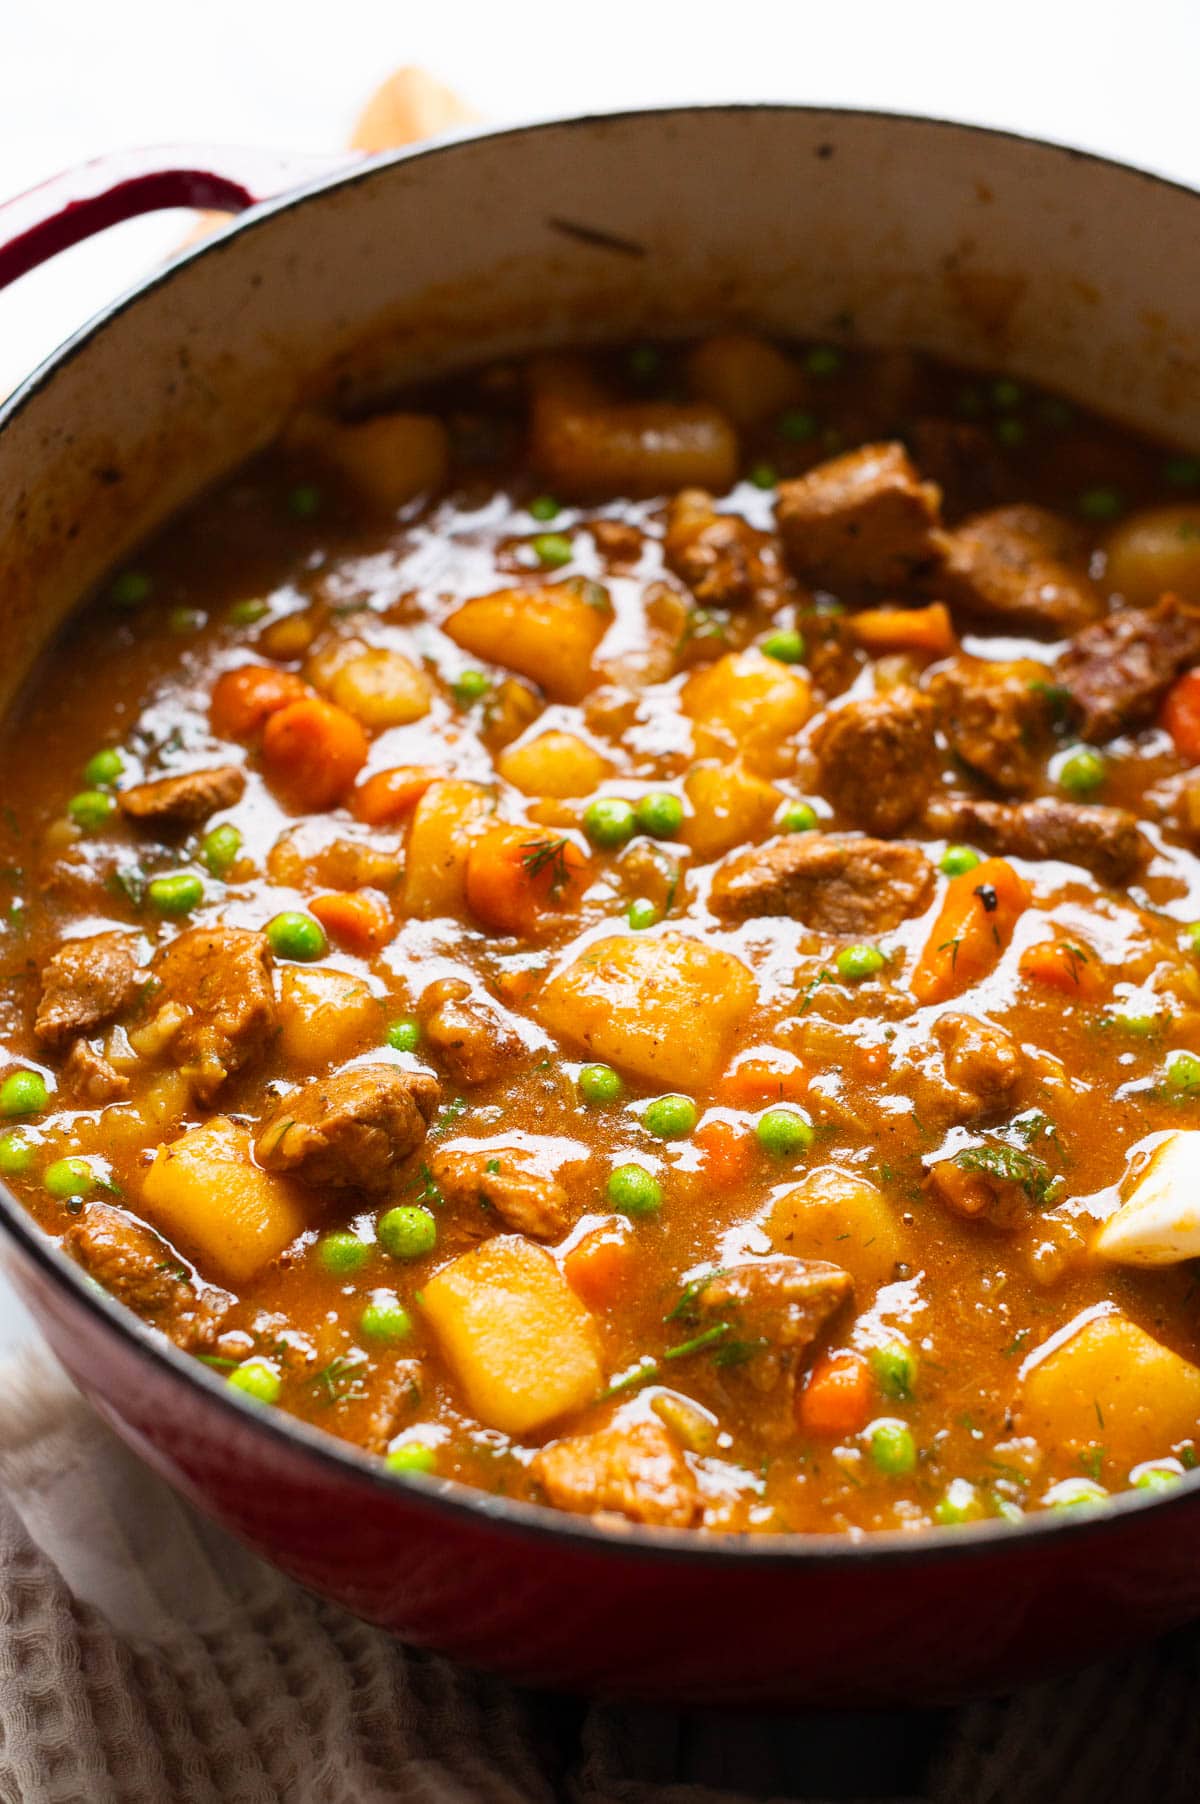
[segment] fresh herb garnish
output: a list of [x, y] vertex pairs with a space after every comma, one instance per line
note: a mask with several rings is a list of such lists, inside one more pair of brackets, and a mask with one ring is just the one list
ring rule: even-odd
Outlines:
[[1040, 1208], [1055, 1200], [1063, 1185], [1063, 1180], [1053, 1175], [1043, 1160], [1027, 1152], [1005, 1145], [967, 1147], [954, 1156], [954, 1162], [962, 1171], [981, 1174], [1002, 1182], [1013, 1183], [1019, 1186], [1033, 1205]]
[[528, 842], [521, 847], [521, 863], [530, 880], [536, 879], [548, 868], [551, 873], [549, 892], [552, 897], [558, 897], [569, 881], [570, 873], [567, 863], [566, 850], [570, 842], [565, 836]]

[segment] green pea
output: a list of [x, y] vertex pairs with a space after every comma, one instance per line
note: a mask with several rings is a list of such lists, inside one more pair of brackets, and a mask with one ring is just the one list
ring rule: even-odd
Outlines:
[[148, 574], [138, 570], [130, 569], [118, 573], [111, 583], [109, 593], [110, 600], [116, 605], [123, 608], [134, 608], [143, 604], [150, 596], [153, 586], [152, 580]]
[[533, 518], [541, 522], [546, 522], [556, 517], [560, 510], [558, 502], [551, 496], [547, 494], [538, 496], [530, 501], [528, 511]]
[[777, 486], [779, 478], [778, 473], [774, 466], [764, 461], [755, 464], [747, 473], [747, 479], [752, 485], [764, 490], [770, 490]]
[[1182, 1474], [1168, 1467], [1147, 1466], [1140, 1469], [1132, 1479], [1133, 1488], [1159, 1492], [1170, 1490], [1180, 1482]]
[[411, 1053], [415, 1051], [420, 1042], [421, 1036], [420, 1024], [415, 1017], [407, 1016], [399, 1019], [389, 1025], [386, 1037], [388, 1046], [393, 1050], [404, 1053]]
[[1027, 437], [1027, 429], [1023, 421], [1015, 417], [1007, 416], [996, 421], [993, 429], [994, 435], [998, 442], [1007, 448], [1015, 448], [1023, 444]]
[[879, 1418], [866, 1430], [871, 1457], [878, 1470], [888, 1476], [906, 1476], [915, 1469], [917, 1457], [915, 1442], [908, 1425], [899, 1418]]
[[301, 484], [292, 488], [286, 498], [287, 511], [294, 519], [305, 520], [313, 518], [320, 510], [322, 498], [320, 490], [313, 484]]
[[207, 869], [217, 879], [224, 880], [239, 858], [243, 843], [242, 834], [236, 826], [227, 822], [214, 827], [205, 835], [200, 848], [200, 856]]
[[949, 877], [959, 876], [975, 868], [982, 862], [981, 855], [973, 848], [966, 845], [952, 844], [947, 846], [939, 862], [939, 870]]
[[613, 1068], [604, 1063], [592, 1063], [582, 1067], [577, 1080], [579, 1090], [585, 1102], [593, 1106], [602, 1106], [616, 1101], [622, 1093], [622, 1080]]
[[311, 915], [298, 911], [284, 911], [272, 918], [267, 924], [265, 931], [273, 952], [277, 957], [302, 962], [309, 962], [324, 956], [328, 949], [328, 943], [323, 927]]
[[403, 1341], [411, 1335], [413, 1328], [412, 1318], [394, 1294], [378, 1291], [360, 1315], [359, 1325], [361, 1333], [369, 1339], [390, 1342]]
[[46, 1169], [43, 1175], [44, 1186], [51, 1195], [61, 1200], [85, 1196], [95, 1185], [96, 1181], [94, 1172], [88, 1160], [79, 1156], [68, 1156], [52, 1162]]
[[645, 898], [636, 898], [630, 903], [626, 916], [629, 926], [636, 931], [643, 931], [657, 924], [662, 917], [660, 911], [653, 902]]
[[803, 660], [806, 648], [804, 637], [799, 631], [792, 629], [782, 629], [772, 633], [761, 642], [761, 650], [766, 656], [785, 664], [795, 664]]
[[656, 838], [670, 838], [680, 830], [684, 816], [683, 805], [679, 798], [668, 792], [654, 792], [643, 797], [636, 805], [635, 815], [637, 826], [644, 832]]
[[86, 789], [100, 789], [115, 783], [124, 770], [124, 759], [120, 750], [115, 747], [105, 747], [94, 754], [84, 767], [83, 776]]
[[1170, 1090], [1180, 1094], [1194, 1093], [1200, 1086], [1200, 1058], [1188, 1051], [1175, 1051], [1167, 1060], [1164, 1075], [1166, 1085]]
[[68, 815], [82, 829], [89, 832], [98, 831], [105, 825], [115, 810], [116, 804], [112, 795], [103, 789], [92, 789], [78, 792], [68, 802]]
[[0, 1116], [11, 1118], [35, 1114], [46, 1109], [48, 1102], [48, 1092], [45, 1079], [40, 1072], [22, 1068], [9, 1073], [0, 1084]]
[[352, 1274], [360, 1270], [370, 1257], [370, 1246], [356, 1235], [348, 1231], [338, 1230], [325, 1234], [318, 1243], [317, 1252], [322, 1267], [331, 1275], [344, 1276]]
[[574, 556], [574, 549], [571, 539], [560, 533], [545, 533], [534, 536], [531, 542], [535, 554], [539, 562], [546, 568], [559, 568], [571, 562]]
[[278, 1373], [272, 1365], [262, 1358], [254, 1357], [245, 1361], [228, 1374], [227, 1385], [254, 1402], [265, 1405], [273, 1405], [278, 1402], [282, 1389], [282, 1382]]
[[199, 610], [184, 606], [172, 608], [167, 617], [169, 631], [178, 635], [183, 635], [197, 631], [205, 624], [206, 616]]
[[808, 410], [800, 409], [790, 409], [781, 414], [775, 427], [780, 437], [790, 442], [799, 443], [806, 442], [815, 437], [819, 427], [817, 416]]
[[818, 826], [818, 818], [816, 812], [809, 803], [801, 801], [786, 803], [776, 816], [776, 824], [781, 832], [790, 833], [811, 831]]
[[1123, 512], [1125, 504], [1121, 492], [1113, 487], [1100, 486], [1083, 491], [1078, 498], [1078, 510], [1083, 517], [1089, 520], [1099, 522], [1111, 521]]
[[993, 406], [1002, 411], [1008, 411], [1020, 406], [1024, 398], [1024, 391], [1018, 383], [1008, 378], [999, 378], [992, 383], [990, 393]]
[[955, 402], [956, 410], [964, 416], [974, 418], [982, 414], [985, 408], [985, 399], [981, 390], [972, 384], [959, 389]]
[[187, 914], [203, 900], [203, 887], [199, 876], [189, 872], [176, 872], [153, 879], [147, 888], [146, 895], [149, 903], [156, 913], [166, 917], [177, 917]]
[[648, 1104], [643, 1117], [644, 1125], [649, 1132], [659, 1138], [668, 1139], [684, 1138], [694, 1130], [698, 1117], [696, 1105], [690, 1097], [680, 1094], [670, 1094], [655, 1099]]
[[631, 1217], [656, 1215], [662, 1206], [663, 1196], [661, 1186], [649, 1171], [633, 1162], [616, 1167], [611, 1173], [607, 1183], [608, 1200], [616, 1211]]
[[867, 944], [859, 943], [841, 949], [836, 956], [835, 962], [839, 975], [848, 981], [860, 981], [877, 975], [885, 968], [887, 961], [885, 954], [878, 948]]
[[36, 1157], [35, 1145], [18, 1129], [12, 1129], [0, 1136], [0, 1174], [7, 1176], [22, 1176], [31, 1169]]
[[870, 1367], [878, 1385], [885, 1395], [899, 1401], [907, 1401], [913, 1396], [917, 1373], [917, 1360], [911, 1349], [904, 1342], [896, 1341], [872, 1350], [869, 1356]]
[[628, 801], [614, 797], [599, 797], [588, 805], [584, 813], [583, 822], [586, 833], [596, 846], [607, 849], [620, 847], [633, 835], [636, 825], [635, 811]]
[[1045, 1495], [1042, 1502], [1055, 1511], [1079, 1508], [1093, 1508], [1108, 1501], [1108, 1492], [1097, 1482], [1087, 1478], [1068, 1478], [1053, 1486]]
[[260, 597], [246, 599], [235, 604], [229, 609], [227, 618], [230, 624], [237, 626], [248, 626], [256, 624], [270, 612], [268, 601]]
[[1039, 417], [1045, 425], [1060, 431], [1071, 425], [1075, 419], [1075, 411], [1067, 402], [1056, 396], [1047, 396], [1042, 399], [1038, 409]]
[[1200, 922], [1186, 924], [1181, 930], [1179, 941], [1181, 949], [1191, 953], [1200, 955]]
[[453, 693], [460, 706], [469, 707], [482, 699], [488, 692], [491, 686], [490, 679], [481, 671], [470, 669], [462, 673], [453, 683]]
[[1126, 1034], [1139, 1039], [1149, 1039], [1158, 1033], [1162, 1025], [1161, 1016], [1130, 1007], [1115, 1009], [1111, 1018], [1113, 1025]]
[[410, 1260], [423, 1257], [433, 1250], [437, 1240], [437, 1224], [430, 1211], [418, 1205], [397, 1205], [388, 1210], [378, 1221], [376, 1230], [378, 1239], [385, 1252], [395, 1259]]
[[657, 374], [661, 366], [661, 354], [657, 347], [649, 344], [642, 344], [633, 347], [628, 353], [626, 363], [630, 375], [642, 380], [652, 377]]
[[836, 374], [842, 369], [844, 358], [841, 350], [831, 345], [817, 345], [810, 348], [805, 355], [804, 364], [809, 374], [820, 377], [827, 377]]
[[807, 1117], [797, 1110], [789, 1107], [776, 1107], [765, 1112], [758, 1120], [755, 1131], [760, 1144], [771, 1156], [782, 1159], [807, 1151], [813, 1143], [814, 1131]]
[[977, 1488], [966, 1479], [956, 1478], [950, 1484], [932, 1511], [934, 1519], [940, 1526], [955, 1526], [976, 1519], [982, 1514], [983, 1506]]
[[1180, 455], [1168, 459], [1164, 466], [1164, 479], [1173, 486], [1183, 488], [1193, 488], [1200, 487], [1200, 457], [1189, 455]]
[[1107, 763], [1103, 753], [1091, 746], [1080, 746], [1065, 753], [1058, 765], [1056, 779], [1060, 787], [1072, 795], [1086, 796], [1097, 792], [1104, 784], [1107, 774]]
[[405, 1441], [391, 1448], [386, 1455], [386, 1466], [394, 1472], [408, 1472], [431, 1473], [436, 1469], [437, 1459], [435, 1450], [429, 1446], [416, 1441]]

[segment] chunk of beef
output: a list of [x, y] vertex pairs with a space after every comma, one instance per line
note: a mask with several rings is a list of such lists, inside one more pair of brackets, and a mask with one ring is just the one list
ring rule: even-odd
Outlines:
[[977, 424], [937, 416], [918, 417], [907, 436], [914, 460], [922, 475], [936, 482], [942, 493], [944, 515], [952, 520], [997, 505], [1011, 489], [1011, 477], [993, 436]]
[[659, 1423], [647, 1421], [626, 1426], [617, 1425], [592, 1433], [550, 1443], [535, 1455], [530, 1470], [553, 1506], [576, 1513], [599, 1516], [615, 1514], [641, 1524], [678, 1528], [694, 1527], [703, 1512], [697, 1484], [684, 1455]]
[[420, 1006], [427, 1042], [455, 1080], [469, 1087], [480, 1085], [500, 1075], [522, 1051], [523, 1043], [502, 1007], [463, 979], [443, 979], [428, 988], [421, 997]]
[[940, 728], [958, 760], [1006, 794], [1026, 794], [1036, 786], [1051, 744], [1051, 719], [1046, 697], [1046, 671], [1034, 661], [992, 662], [963, 658], [933, 676], [928, 687]]
[[1063, 652], [1057, 663], [1057, 680], [1069, 691], [1084, 739], [1098, 743], [1149, 723], [1170, 684], [1185, 669], [1200, 661], [1200, 609], [1168, 594], [1154, 608], [1125, 608], [1083, 629]]
[[552, 1240], [561, 1235], [568, 1223], [568, 1198], [558, 1181], [525, 1168], [520, 1148], [469, 1151], [449, 1148], [436, 1151], [430, 1162], [432, 1177], [449, 1205], [466, 1209], [493, 1211], [510, 1229], [537, 1239]]
[[784, 583], [777, 545], [773, 538], [739, 517], [716, 513], [711, 495], [702, 490], [688, 489], [676, 494], [668, 508], [664, 553], [667, 566], [689, 586], [697, 602], [704, 607], [734, 607], [759, 602], [769, 605]]
[[1006, 1232], [1022, 1225], [1029, 1219], [1032, 1205], [1032, 1180], [1022, 1175], [1025, 1164], [1032, 1172], [1038, 1168], [1015, 1149], [989, 1149], [1000, 1154], [992, 1166], [973, 1167], [963, 1162], [963, 1155], [939, 1161], [930, 1168], [926, 1186], [951, 1212], [964, 1220], [980, 1222]]
[[762, 1344], [765, 1349], [803, 1352], [811, 1346], [825, 1325], [854, 1290], [851, 1274], [830, 1262], [775, 1255], [733, 1265], [719, 1273], [700, 1289], [695, 1307], [701, 1321], [724, 1321], [739, 1341]]
[[943, 1052], [945, 1074], [950, 1083], [975, 1101], [977, 1108], [972, 1113], [988, 1115], [1007, 1108], [1022, 1074], [1023, 1058], [1019, 1045], [1010, 1033], [991, 1022], [963, 1013], [954, 1012], [939, 1017], [934, 1026], [934, 1036]]
[[638, 563], [643, 550], [644, 536], [640, 529], [631, 522], [615, 519], [600, 519], [590, 522], [588, 528], [598, 551], [611, 568], [625, 568]]
[[802, 579], [835, 589], [892, 588], [905, 586], [937, 566], [941, 551], [940, 494], [936, 484], [923, 481], [900, 443], [869, 444], [819, 465], [802, 476], [778, 485], [776, 518], [789, 564]]
[[196, 1283], [169, 1245], [149, 1228], [112, 1205], [92, 1201], [68, 1229], [63, 1240], [68, 1251], [113, 1296], [190, 1351], [211, 1345], [233, 1300], [226, 1292]]
[[886, 693], [846, 703], [830, 712], [814, 736], [821, 789], [840, 815], [871, 833], [886, 835], [899, 831], [922, 810], [938, 772], [934, 707], [929, 698], [909, 686], [900, 686]]
[[1102, 598], [1087, 574], [1087, 542], [1071, 522], [1043, 508], [1023, 504], [995, 509], [972, 517], [948, 535], [944, 562], [932, 580], [937, 594], [957, 607], [997, 627], [1053, 638], [1071, 633], [1097, 618], [1103, 607]]
[[137, 937], [129, 933], [108, 932], [66, 942], [49, 960], [42, 974], [43, 991], [35, 1022], [35, 1034], [45, 1045], [60, 1046], [79, 1034], [85, 1034], [115, 1018], [132, 1002], [139, 988], [140, 976], [135, 960]]
[[118, 799], [121, 810], [135, 824], [174, 830], [195, 826], [220, 809], [230, 807], [242, 797], [246, 781], [244, 772], [236, 766], [224, 766], [163, 778], [134, 786], [119, 793]]
[[1120, 808], [1074, 803], [1047, 798], [1016, 804], [950, 797], [938, 800], [927, 810], [926, 823], [929, 833], [969, 841], [990, 853], [1036, 860], [1054, 859], [1082, 866], [1107, 885], [1120, 886], [1128, 882], [1145, 863], [1150, 851], [1132, 814]]
[[125, 1098], [129, 1091], [129, 1080], [112, 1066], [86, 1039], [81, 1037], [74, 1042], [63, 1063], [62, 1078], [76, 1103], [84, 1107], [96, 1107]]
[[328, 1077], [309, 1081], [287, 1096], [257, 1134], [254, 1157], [265, 1170], [293, 1175], [310, 1185], [332, 1189], [352, 1189], [379, 1196], [387, 1192], [404, 1163], [424, 1142], [427, 1125], [440, 1101], [440, 1085], [432, 1075], [381, 1064], [352, 1067]]
[[763, 915], [788, 915], [821, 932], [861, 936], [889, 931], [926, 906], [933, 891], [934, 873], [922, 850], [909, 844], [808, 832], [773, 841], [726, 859], [714, 874], [709, 905], [721, 918], [740, 919]]
[[164, 1006], [177, 1005], [187, 1009], [187, 1018], [173, 1035], [174, 1052], [198, 1097], [208, 1103], [227, 1079], [259, 1056], [276, 1030], [276, 1009], [271, 977], [272, 957], [266, 936], [253, 930], [219, 927], [187, 929], [155, 954], [150, 970], [162, 985]]
[[321, 889], [352, 890], [368, 887], [388, 891], [396, 884], [402, 867], [398, 850], [363, 834], [357, 837], [329, 821], [309, 819], [288, 830], [273, 844], [267, 856], [267, 872], [275, 883], [306, 891], [317, 885]]

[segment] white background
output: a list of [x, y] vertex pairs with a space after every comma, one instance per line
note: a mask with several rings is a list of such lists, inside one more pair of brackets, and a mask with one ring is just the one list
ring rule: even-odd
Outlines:
[[[0, 197], [17, 192], [73, 162], [112, 148], [184, 142], [323, 150], [346, 140], [362, 102], [389, 71], [405, 62], [425, 65], [485, 115], [500, 120], [690, 99], [783, 99], [884, 107], [1007, 126], [1101, 151], [1186, 180], [1200, 181], [1200, 0], [803, 0], [717, 5], [701, 0], [603, 0], [586, 8], [569, 0], [338, 0], [318, 6], [306, 0], [0, 0]], [[178, 217], [131, 223], [0, 294], [0, 392], [11, 386], [59, 341], [179, 240], [184, 221]], [[21, 1313], [0, 1281], [0, 1346], [27, 1332]]]

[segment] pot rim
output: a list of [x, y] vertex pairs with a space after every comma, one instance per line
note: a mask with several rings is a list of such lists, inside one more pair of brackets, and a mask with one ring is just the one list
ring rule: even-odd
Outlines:
[[[1018, 1523], [990, 1520], [953, 1526], [863, 1533], [862, 1538], [814, 1533], [718, 1533], [632, 1524], [614, 1529], [551, 1507], [495, 1495], [451, 1479], [389, 1471], [383, 1462], [331, 1433], [238, 1394], [213, 1372], [92, 1283], [40, 1228], [7, 1185], [0, 1181], [0, 1226], [29, 1260], [85, 1313], [90, 1312], [142, 1359], [186, 1384], [198, 1385], [216, 1407], [234, 1411], [247, 1428], [318, 1463], [330, 1473], [411, 1507], [530, 1540], [561, 1542], [581, 1554], [731, 1569], [894, 1567], [998, 1557], [1007, 1549], [1049, 1548], [1061, 1536], [1091, 1540], [1120, 1531], [1131, 1517], [1192, 1507], [1200, 1485], [1200, 1469], [1166, 1492], [1120, 1492], [1095, 1509], [1038, 1512]], [[220, 254], [231, 240], [331, 189], [352, 186], [395, 164], [419, 161], [483, 140], [522, 138], [545, 131], [708, 114], [732, 115], [773, 113], [918, 126], [1022, 145], [1135, 177], [1200, 202], [1200, 187], [1116, 158], [1023, 131], [892, 109], [775, 101], [712, 102], [640, 107], [540, 119], [524, 124], [470, 126], [321, 173], [309, 181], [254, 205], [198, 244], [186, 247], [102, 308], [37, 365], [0, 406], [0, 433], [7, 429], [51, 380], [115, 319], [199, 258]]]

